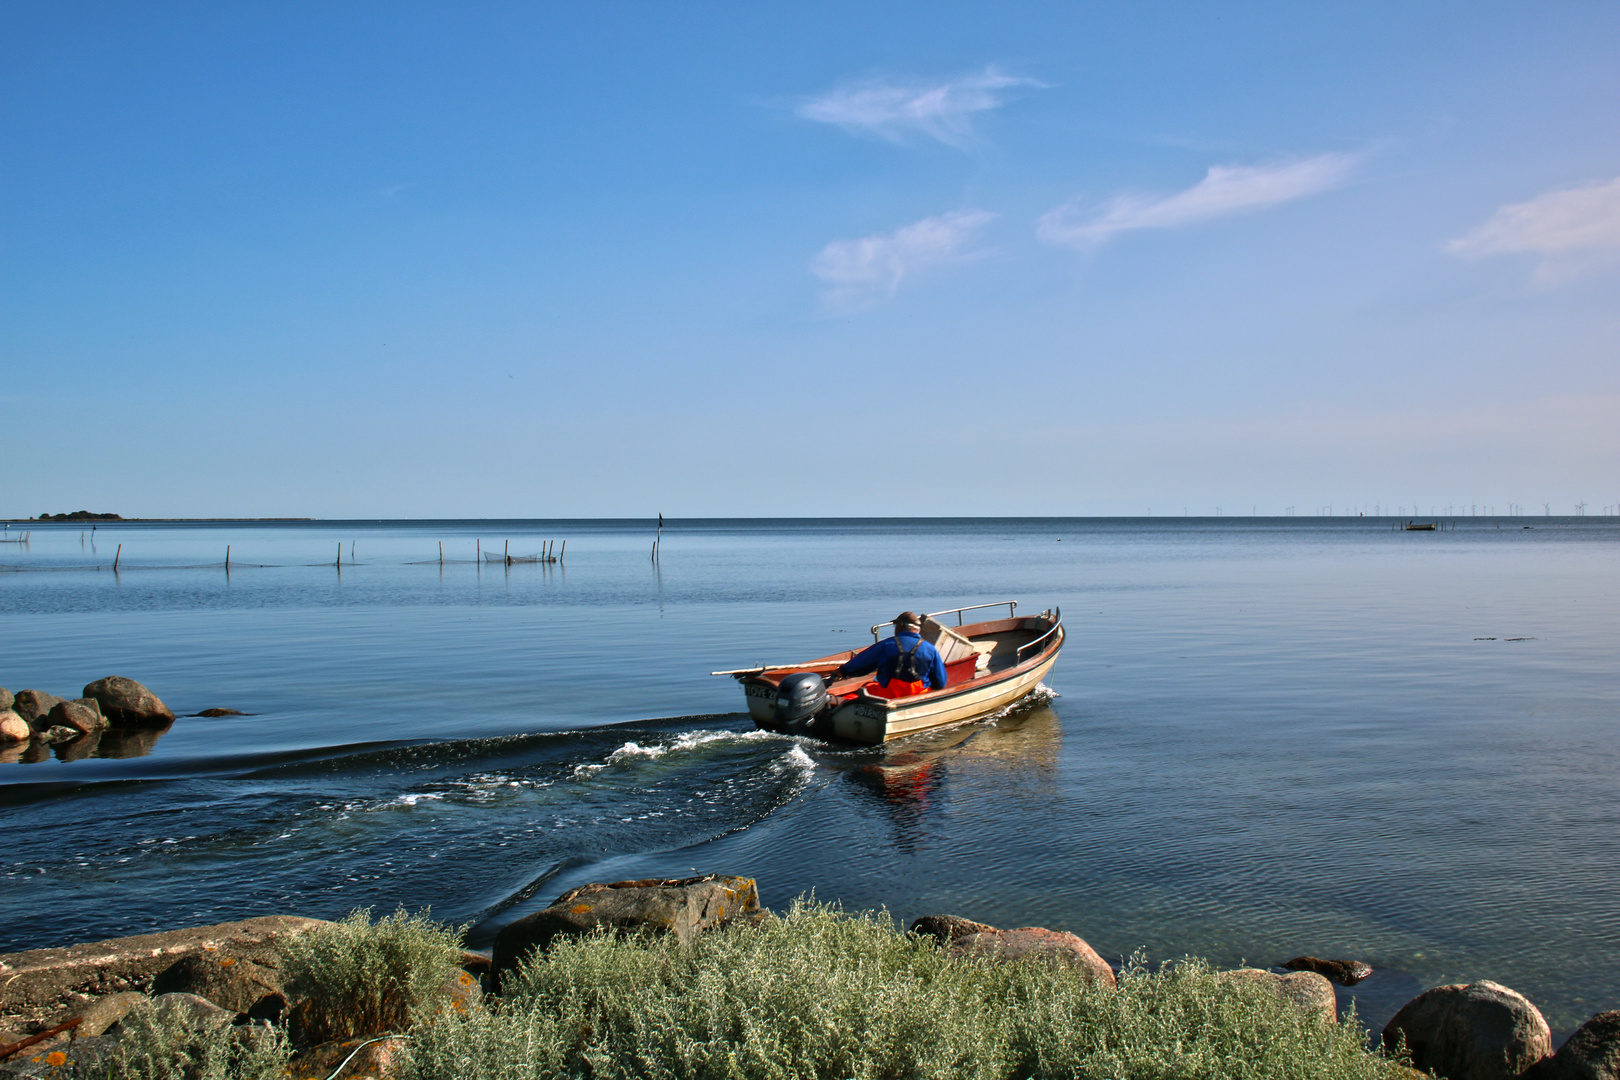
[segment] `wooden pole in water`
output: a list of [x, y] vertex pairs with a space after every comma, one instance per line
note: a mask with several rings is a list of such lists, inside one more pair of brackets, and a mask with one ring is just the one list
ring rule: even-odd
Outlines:
[[510, 566], [511, 560], [509, 552], [509, 539], [505, 541], [503, 549], [503, 563]]
[[442, 569], [443, 562], [443, 558], [442, 541], [438, 542], [439, 554], [439, 565]]
[[562, 543], [558, 558], [560, 564], [561, 563], [566, 551], [566, 538]]
[[225, 558], [225, 568], [228, 573], [230, 558], [230, 545], [227, 545], [227, 548]]
[[338, 542], [337, 547], [337, 553], [335, 565], [341, 568], [341, 542]]
[[120, 543], [115, 554], [115, 560], [113, 569], [117, 572], [120, 558], [121, 558], [121, 543]]

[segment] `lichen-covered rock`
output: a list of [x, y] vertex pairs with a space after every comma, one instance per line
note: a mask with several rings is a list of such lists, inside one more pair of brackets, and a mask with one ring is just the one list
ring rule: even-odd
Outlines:
[[197, 995], [235, 1014], [250, 1014], [267, 998], [281, 998], [281, 1007], [274, 1010], [278, 1014], [286, 1004], [279, 972], [225, 948], [206, 947], [200, 951], [183, 957], [157, 975], [151, 988], [154, 995], [180, 992]]
[[1222, 973], [1223, 978], [1235, 980], [1247, 980], [1267, 986], [1279, 997], [1317, 1015], [1326, 1022], [1331, 1023], [1337, 1019], [1336, 998], [1331, 984], [1327, 978], [1314, 972], [1300, 971], [1282, 975], [1259, 969], [1244, 968]]
[[31, 1047], [0, 1062], [0, 1077], [34, 1080], [75, 1080], [83, 1076], [116, 1076], [116, 1056], [120, 1040], [113, 1034], [78, 1039], [47, 1047], [39, 1046]]
[[1425, 992], [1402, 1007], [1382, 1031], [1383, 1046], [1392, 1049], [1403, 1038], [1414, 1066], [1450, 1080], [1512, 1080], [1551, 1053], [1551, 1032], [1539, 1011], [1523, 995], [1497, 983], [1483, 980], [1471, 984], [1441, 986]]
[[1350, 986], [1355, 985], [1370, 976], [1373, 970], [1371, 966], [1361, 961], [1323, 959], [1308, 955], [1293, 958], [1285, 962], [1280, 966], [1292, 971], [1308, 971], [1317, 973], [1341, 985]]
[[703, 931], [759, 910], [756, 885], [752, 878], [710, 875], [684, 879], [649, 879], [603, 884], [590, 884], [565, 892], [548, 908], [515, 921], [498, 932], [492, 947], [492, 979], [497, 987], [502, 974], [515, 967], [524, 955], [546, 949], [556, 936], [585, 934], [598, 928], [669, 933], [686, 943]]
[[1005, 930], [993, 929], [965, 934], [954, 939], [947, 947], [953, 955], [1008, 962], [1034, 958], [1071, 965], [1096, 981], [1111, 986], [1116, 984], [1115, 974], [1108, 964], [1082, 939], [1071, 933], [1035, 927]]
[[53, 707], [64, 699], [42, 691], [28, 689], [17, 693], [11, 705], [11, 709], [31, 724], [47, 717]]
[[482, 989], [478, 978], [465, 970], [458, 969], [446, 979], [440, 990], [438, 1011], [451, 1012], [463, 1017], [478, 1009], [482, 1003]]
[[84, 687], [83, 696], [97, 700], [105, 717], [112, 725], [141, 727], [165, 725], [174, 721], [175, 715], [156, 695], [136, 681], [118, 676], [109, 676], [90, 683]]
[[1544, 1060], [1523, 1074], [1519, 1080], [1620, 1080], [1620, 1011], [1612, 1010], [1596, 1014], [1574, 1032], [1553, 1057]]
[[924, 935], [933, 937], [942, 945], [948, 945], [959, 938], [982, 932], [994, 932], [998, 928], [954, 915], [930, 915], [918, 918], [909, 926], [909, 932], [915, 935]]
[[33, 730], [28, 721], [11, 709], [0, 711], [0, 743], [11, 744], [26, 742], [33, 736]]
[[0, 982], [7, 990], [0, 1004], [0, 1026], [13, 1026], [15, 1022], [38, 1023], [81, 1005], [85, 997], [150, 988], [156, 976], [185, 956], [205, 951], [206, 947], [225, 948], [267, 966], [276, 962], [276, 944], [285, 936], [323, 923], [319, 920], [285, 916], [269, 916], [247, 920], [25, 952], [0, 954]]

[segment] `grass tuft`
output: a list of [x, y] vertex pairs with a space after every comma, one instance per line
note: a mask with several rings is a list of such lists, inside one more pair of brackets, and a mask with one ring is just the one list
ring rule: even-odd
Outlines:
[[418, 1010], [428, 1006], [454, 972], [461, 956], [459, 930], [403, 910], [373, 922], [370, 909], [360, 909], [338, 922], [289, 937], [279, 946], [287, 994], [295, 1004], [289, 1023], [294, 1040], [303, 1045], [406, 1030]]
[[1102, 1078], [1113, 1080], [1364, 1080], [1401, 1075], [1391, 1063], [1371, 1052], [1354, 1018], [1328, 1024], [1256, 984], [1224, 978], [1197, 960], [1150, 969], [1138, 960], [1126, 966], [1117, 989], [1098, 985], [1072, 969], [1034, 961], [1008, 965], [949, 958], [929, 941], [900, 933], [884, 913], [850, 913], [812, 902], [797, 902], [786, 916], [760, 926], [713, 930], [686, 947], [670, 937], [649, 939], [602, 934], [558, 942], [508, 977], [506, 997], [493, 1012], [421, 1026], [406, 1056], [411, 1079], [584, 1077], [686, 1080], [1026, 1080]]

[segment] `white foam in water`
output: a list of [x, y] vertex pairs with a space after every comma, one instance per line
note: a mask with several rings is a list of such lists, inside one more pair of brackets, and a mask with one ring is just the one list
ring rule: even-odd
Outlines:
[[685, 752], [720, 743], [749, 743], [793, 740], [789, 737], [762, 730], [742, 732], [702, 729], [677, 734], [666, 743], [645, 745], [635, 741], [628, 741], [612, 752], [602, 762], [577, 765], [573, 771], [575, 778], [588, 778], [609, 767], [638, 759], [656, 760], [675, 752]]

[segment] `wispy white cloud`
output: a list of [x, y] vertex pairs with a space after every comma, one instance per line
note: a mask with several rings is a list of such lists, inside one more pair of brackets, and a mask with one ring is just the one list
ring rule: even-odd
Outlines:
[[1118, 234], [1134, 230], [1173, 228], [1228, 215], [1293, 201], [1343, 184], [1360, 160], [1358, 155], [1327, 154], [1278, 164], [1251, 166], [1211, 165], [1205, 178], [1190, 188], [1171, 195], [1119, 195], [1094, 208], [1077, 198], [1040, 217], [1037, 232], [1046, 243], [1078, 247], [1095, 246]]
[[843, 309], [866, 306], [894, 295], [902, 280], [926, 268], [962, 257], [962, 248], [972, 235], [998, 215], [987, 211], [963, 210], [926, 218], [891, 232], [829, 243], [811, 260], [810, 271], [828, 285], [822, 298], [829, 307]]
[[1446, 245], [1452, 253], [1469, 258], [1506, 254], [1529, 254], [1542, 256], [1535, 277], [1541, 284], [1553, 284], [1599, 266], [1611, 264], [1620, 253], [1620, 177], [1615, 180], [1548, 192], [1525, 202], [1501, 206], [1489, 220]]
[[877, 80], [847, 85], [801, 103], [796, 113], [805, 119], [837, 125], [850, 132], [899, 141], [922, 135], [961, 149], [972, 142], [974, 116], [1006, 105], [1015, 90], [1047, 86], [1038, 80], [1003, 74], [989, 66], [982, 73], [944, 82], [904, 83]]

